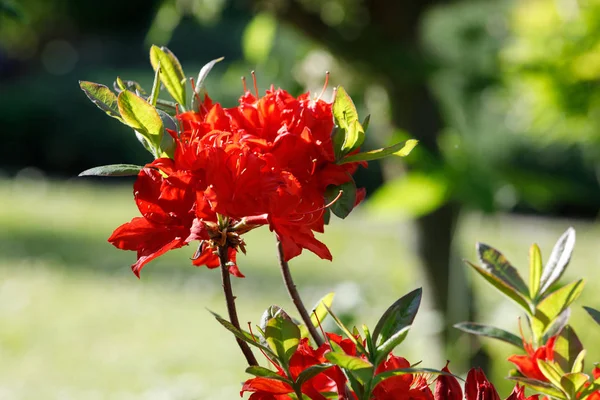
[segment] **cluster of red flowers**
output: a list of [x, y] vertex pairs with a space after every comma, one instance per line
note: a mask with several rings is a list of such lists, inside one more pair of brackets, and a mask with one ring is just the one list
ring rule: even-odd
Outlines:
[[[435, 380], [435, 390], [429, 389], [432, 383], [427, 375], [407, 373], [390, 377], [376, 385], [372, 393], [372, 400], [463, 400], [463, 392], [457, 379], [451, 375], [447, 365], [443, 369], [447, 374], [438, 376]], [[346, 378], [339, 366], [332, 366], [302, 383], [301, 392], [313, 400], [326, 400], [325, 394], [336, 394], [339, 399], [346, 399]], [[287, 376], [281, 368], [276, 365], [280, 376], [296, 380], [300, 373], [313, 366], [328, 362], [324, 356], [331, 348], [327, 342], [315, 350], [309, 346], [308, 339], [303, 339], [290, 360], [289, 368], [291, 376]], [[291, 400], [290, 394], [294, 393], [292, 386], [279, 380], [263, 377], [255, 377], [245, 382], [240, 393], [253, 392], [248, 400]], [[498, 393], [481, 369], [470, 369], [465, 384], [464, 396], [465, 400], [500, 400]], [[410, 364], [406, 359], [392, 354], [376, 368], [375, 375], [390, 371], [409, 368]], [[329, 340], [339, 345], [348, 355], [357, 356], [356, 345], [351, 341], [335, 334], [327, 333]], [[517, 385], [507, 400], [538, 400], [538, 395], [525, 397], [524, 388]], [[359, 398], [354, 392], [348, 392], [355, 399]]]
[[[248, 91], [241, 98], [237, 107], [226, 109], [206, 96], [198, 111], [191, 111], [177, 115], [181, 132], [169, 132], [175, 142], [174, 158], [160, 158], [142, 168], [134, 185], [135, 200], [142, 215], [116, 229], [108, 241], [118, 248], [137, 251], [138, 261], [131, 267], [137, 276], [146, 263], [172, 249], [179, 248], [194, 240], [200, 240], [200, 245], [192, 263], [213, 268], [220, 265], [216, 248], [227, 244], [229, 251], [229, 271], [234, 275], [243, 277], [236, 265], [236, 251], [245, 249], [239, 235], [257, 226], [268, 225], [281, 242], [286, 261], [308, 249], [324, 259], [332, 259], [329, 249], [314, 237], [314, 232], [324, 232], [325, 192], [329, 185], [340, 185], [350, 181], [359, 163], [337, 164], [331, 137], [334, 126], [331, 104], [319, 99], [312, 100], [307, 93], [295, 98], [283, 90], [271, 88], [263, 98], [257, 98]], [[364, 190], [358, 190], [356, 204], [364, 198]]]

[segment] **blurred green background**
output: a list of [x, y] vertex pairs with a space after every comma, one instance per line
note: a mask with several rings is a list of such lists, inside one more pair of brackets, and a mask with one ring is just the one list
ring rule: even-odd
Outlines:
[[[273, 84], [296, 94], [321, 91], [327, 70], [332, 74], [326, 97], [341, 83], [352, 95], [362, 115], [372, 114], [366, 147], [373, 148], [412, 136], [420, 140], [420, 146], [406, 159], [373, 163], [356, 178], [370, 192], [367, 201], [344, 222], [335, 221], [322, 237], [335, 256], [332, 264], [308, 254], [293, 260], [291, 267], [306, 303], [312, 304], [330, 290], [338, 293], [333, 307], [348, 320], [371, 325], [390, 303], [416, 286], [424, 286], [426, 298], [414, 331], [396, 352], [430, 367], [441, 367], [449, 357], [455, 372], [464, 373], [470, 365], [484, 365], [505, 397], [511, 385], [505, 379], [511, 347], [484, 340], [480, 343], [449, 328], [453, 323], [470, 318], [516, 331], [518, 311], [465, 269], [460, 258], [475, 259], [474, 245], [477, 240], [496, 246], [525, 274], [528, 246], [537, 241], [546, 258], [559, 235], [569, 226], [575, 226], [578, 237], [575, 255], [564, 281], [583, 275], [589, 282], [581, 303], [600, 309], [591, 287], [600, 276], [595, 248], [600, 232], [595, 222], [600, 202], [598, 178], [600, 155], [600, 0], [445, 1], [425, 0], [153, 0], [107, 1], [93, 5], [77, 0], [0, 0], [0, 228], [0, 399], [180, 399], [235, 398], [244, 378], [243, 360], [231, 337], [211, 318], [205, 308], [225, 314], [218, 273], [189, 266], [190, 248], [172, 252], [144, 269], [140, 282], [129, 271], [135, 255], [114, 249], [105, 241], [115, 227], [136, 215], [130, 180], [74, 178], [83, 169], [111, 163], [142, 164], [151, 160], [130, 131], [95, 108], [78, 88], [77, 80], [90, 80], [110, 86], [116, 77], [135, 80], [148, 88], [153, 77], [147, 54], [151, 44], [166, 45], [179, 57], [188, 76], [194, 76], [205, 62], [224, 56], [206, 81], [210, 95], [230, 107], [242, 93], [240, 77], [255, 69], [261, 92]], [[277, 271], [274, 239], [265, 228], [247, 235], [249, 254], [239, 260], [246, 279], [234, 281], [242, 321], [258, 321], [263, 310], [273, 303], [290, 308]], [[600, 360], [599, 327], [582, 328], [591, 322], [578, 305], [573, 310], [574, 324], [586, 346], [597, 346], [588, 353], [590, 362]]]

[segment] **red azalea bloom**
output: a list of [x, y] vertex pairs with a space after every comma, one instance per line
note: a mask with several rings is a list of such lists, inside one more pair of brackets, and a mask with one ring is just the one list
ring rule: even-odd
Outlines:
[[483, 371], [479, 368], [473, 368], [468, 373], [465, 385], [465, 396], [466, 400], [501, 400], [495, 388], [487, 379]]
[[[440, 375], [436, 380], [436, 385], [434, 393], [434, 400], [462, 400], [463, 396], [462, 390], [458, 381], [454, 376], [444, 375]], [[449, 360], [446, 365], [442, 370], [447, 373], [451, 373], [448, 367]]]
[[534, 350], [532, 344], [528, 343], [523, 338], [523, 345], [528, 355], [514, 355], [508, 358], [508, 361], [512, 362], [523, 376], [529, 378], [541, 381], [548, 382], [548, 380], [542, 373], [537, 364], [537, 360], [553, 361], [554, 345], [556, 340], [556, 336], [549, 338], [546, 344]]
[[[377, 385], [373, 391], [373, 397], [378, 400], [434, 400], [434, 396], [430, 389], [427, 380], [423, 375], [415, 374], [406, 374], [396, 376], [386, 379]], [[376, 374], [397, 369], [410, 368], [410, 363], [404, 358], [390, 355], [387, 360], [381, 363], [376, 370]]]

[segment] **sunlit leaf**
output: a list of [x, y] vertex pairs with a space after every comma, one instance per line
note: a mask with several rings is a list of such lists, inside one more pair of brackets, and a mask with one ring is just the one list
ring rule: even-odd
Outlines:
[[223, 60], [225, 58], [220, 56], [220, 58], [212, 60], [202, 67], [199, 73], [196, 81], [194, 90], [195, 94], [192, 99], [192, 109], [197, 109], [199, 101], [202, 101], [202, 96], [201, 98], [203, 92], [204, 82], [210, 71], [211, 71], [215, 64]]
[[323, 364], [319, 364], [311, 366], [303, 370], [298, 376], [295, 382], [300, 385], [322, 372], [332, 367], [335, 364], [325, 363]]
[[314, 307], [310, 317], [312, 323], [314, 327], [319, 327], [319, 325], [323, 323], [324, 320], [328, 314], [326, 306], [327, 307], [331, 308], [335, 294], [334, 292], [331, 292], [321, 298]]
[[568, 373], [560, 378], [560, 385], [567, 394], [568, 394], [569, 398], [573, 399], [577, 398], [577, 394], [582, 387], [587, 383], [589, 378], [586, 374], [580, 373]]
[[468, 333], [492, 338], [500, 340], [513, 345], [521, 349], [523, 349], [522, 339], [518, 336], [514, 334], [498, 328], [483, 324], [476, 323], [472, 322], [462, 322], [454, 325], [454, 327]]
[[533, 244], [530, 249], [529, 258], [529, 272], [530, 270], [529, 288], [530, 298], [535, 299], [538, 294], [540, 286], [540, 282], [542, 271], [542, 261], [541, 252], [537, 244]]
[[580, 296], [584, 286], [584, 282], [582, 279], [565, 286], [546, 296], [536, 307], [535, 314], [532, 320], [532, 328], [536, 336], [541, 336], [544, 332], [560, 314], [564, 310], [574, 301]]
[[560, 371], [557, 364], [540, 359], [537, 359], [537, 363], [539, 368], [542, 373], [553, 385], [557, 387], [561, 387], [561, 378], [564, 374], [564, 371]]
[[178, 104], [184, 109], [186, 105], [186, 97], [185, 82], [186, 78], [180, 63], [173, 53], [165, 47], [160, 48], [154, 45], [150, 48], [150, 60], [155, 72], [160, 64], [162, 71], [160, 78], [163, 84], [169, 93]]
[[422, 296], [422, 288], [418, 288], [403, 296], [395, 302], [387, 309], [379, 320], [373, 332], [372, 338], [375, 344], [379, 345], [386, 341], [397, 332], [411, 325], [419, 309]]
[[291, 357], [298, 347], [300, 339], [300, 331], [297, 325], [290, 320], [283, 318], [272, 318], [267, 323], [265, 330], [265, 339], [269, 345], [270, 348], [278, 355], [278, 359], [286, 364], [288, 363]]
[[85, 176], [137, 176], [143, 167], [142, 166], [127, 164], [114, 164], [112, 165], [108, 165], [96, 167], [81, 172], [78, 176], [82, 177]]
[[575, 231], [571, 226], [558, 240], [554, 247], [549, 259], [544, 268], [541, 278], [540, 293], [545, 293], [550, 287], [550, 286], [560, 278], [565, 270], [570, 260], [575, 243]]
[[118, 95], [118, 108], [125, 123], [145, 137], [158, 148], [162, 139], [163, 131], [163, 123], [156, 109], [151, 105], [147, 103], [144, 99], [129, 91], [125, 90]]
[[264, 367], [258, 366], [251, 366], [246, 368], [245, 372], [255, 376], [278, 380], [286, 383], [292, 385], [292, 381]]
[[485, 270], [504, 282], [505, 284], [513, 289], [522, 296], [526, 298], [530, 294], [527, 286], [518, 272], [510, 263], [502, 253], [488, 245], [481, 243], [477, 243], [477, 251], [480, 262]]
[[152, 87], [152, 90], [150, 95], [147, 100], [149, 104], [153, 105], [151, 106], [156, 106], [156, 104], [158, 97], [160, 89], [160, 76], [161, 72], [160, 61], [159, 61], [156, 69]]
[[361, 384], [365, 384], [370, 381], [373, 375], [374, 367], [370, 362], [359, 357], [349, 355], [342, 352], [334, 351], [325, 353], [324, 357], [329, 361], [344, 369], [356, 377]]
[[412, 367], [410, 368], [406, 368], [386, 371], [378, 374], [374, 377], [373, 383], [373, 387], [385, 380], [392, 377], [397, 376], [408, 374], [413, 374], [434, 375], [443, 375], [452, 376], [458, 379], [462, 379], [452, 374], [442, 371], [434, 369], [428, 368], [416, 368]]
[[217, 314], [209, 310], [209, 311], [221, 325], [234, 334], [238, 338], [260, 349], [264, 352], [271, 358], [276, 358], [275, 353], [272, 352], [270, 348], [261, 344], [258, 339], [250, 333], [245, 331], [241, 329], [237, 329], [232, 323], [224, 319]]
[[99, 108], [108, 114], [108, 115], [121, 121], [122, 119], [118, 109], [117, 96], [107, 87], [103, 85], [86, 81], [79, 81], [80, 86], [88, 98]]
[[[357, 340], [347, 327], [343, 323], [333, 312], [330, 308], [324, 305], [328, 313], [332, 318], [336, 324], [345, 335], [349, 339], [355, 344], [360, 352], [366, 353], [366, 350], [361, 342]], [[334, 344], [332, 341], [331, 345], [333, 346]]]
[[571, 314], [571, 308], [566, 308], [560, 313], [558, 317], [556, 317], [550, 326], [546, 330], [542, 338], [542, 342], [545, 343], [550, 337], [558, 335], [567, 324]]
[[418, 141], [414, 139], [410, 139], [405, 142], [400, 142], [388, 147], [355, 154], [347, 156], [338, 161], [338, 164], [343, 164], [352, 162], [369, 161], [384, 158], [388, 156], [393, 155], [404, 157], [410, 154], [411, 151], [415, 148], [418, 143]]
[[584, 348], [577, 356], [574, 361], [571, 370], [571, 372], [577, 373], [578, 372], [582, 372], [584, 367], [584, 361], [586, 353], [586, 351]]
[[343, 155], [348, 153], [355, 149], [359, 148], [363, 143], [365, 138], [364, 130], [359, 122], [358, 115], [356, 108], [352, 100], [343, 87], [339, 86], [336, 91], [336, 95], [332, 107], [332, 111], [336, 125], [343, 129], [345, 134], [339, 153]]
[[572, 371], [573, 366], [577, 358], [583, 349], [583, 346], [572, 327], [567, 324], [556, 339], [554, 346], [554, 359], [564, 371]]

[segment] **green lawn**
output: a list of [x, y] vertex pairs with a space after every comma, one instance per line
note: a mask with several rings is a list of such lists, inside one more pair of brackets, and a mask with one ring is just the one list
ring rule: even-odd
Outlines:
[[[80, 181], [59, 183], [20, 180], [0, 182], [0, 399], [236, 399], [245, 376], [243, 360], [230, 334], [211, 318], [207, 308], [226, 315], [217, 271], [192, 267], [189, 260], [194, 250], [190, 247], [173, 252], [145, 267], [140, 281], [129, 271], [136, 254], [115, 249], [105, 241], [115, 227], [137, 215], [130, 187], [86, 184]], [[335, 221], [321, 238], [335, 255], [332, 264], [307, 254], [291, 261], [292, 272], [307, 303], [312, 304], [330, 290], [338, 293], [334, 306], [339, 313], [373, 326], [385, 307], [406, 292], [425, 283], [412, 250], [410, 222], [374, 220], [359, 210], [344, 222]], [[507, 217], [485, 218], [471, 214], [462, 218], [457, 242], [466, 258], [474, 258], [473, 245], [477, 239], [500, 248], [517, 265], [526, 265], [528, 245], [536, 239], [546, 257], [561, 232], [572, 224], [578, 231], [578, 246], [567, 279], [583, 274], [590, 280], [599, 278], [597, 247], [600, 229], [586, 223]], [[272, 236], [265, 227], [247, 235], [248, 256], [239, 256], [240, 268], [247, 278], [234, 280], [241, 321], [258, 322], [263, 310], [273, 303], [292, 310], [280, 282]], [[446, 356], [433, 339], [439, 325], [437, 315], [429, 309], [426, 297], [414, 331], [396, 352], [416, 361], [423, 358], [423, 366], [441, 367]], [[480, 302], [490, 310], [482, 319], [514, 330], [516, 324], [517, 309], [477, 281]], [[579, 306], [572, 311], [583, 341], [600, 347], [600, 327], [593, 327]], [[505, 376], [508, 365], [504, 360], [512, 349], [486, 341], [487, 349], [499, 357], [497, 377]], [[600, 302], [588, 283], [582, 304], [600, 307]], [[600, 360], [600, 349], [596, 349], [589, 361]], [[456, 349], [467, 344], [464, 336], [455, 344]]]

